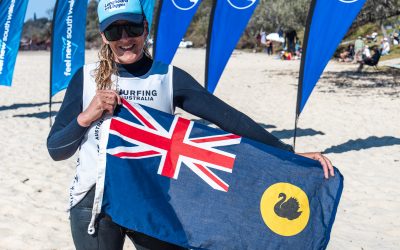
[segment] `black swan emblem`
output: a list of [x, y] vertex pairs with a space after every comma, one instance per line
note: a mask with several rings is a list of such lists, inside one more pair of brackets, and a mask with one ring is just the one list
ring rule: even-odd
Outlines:
[[278, 197], [278, 198], [282, 198], [282, 199], [278, 201], [274, 207], [274, 210], [277, 215], [281, 217], [286, 218], [290, 220], [293, 220], [297, 218], [301, 215], [302, 211], [298, 211], [299, 207], [299, 203], [297, 199], [292, 197], [290, 197], [286, 202], [286, 194], [284, 193], [280, 193]]

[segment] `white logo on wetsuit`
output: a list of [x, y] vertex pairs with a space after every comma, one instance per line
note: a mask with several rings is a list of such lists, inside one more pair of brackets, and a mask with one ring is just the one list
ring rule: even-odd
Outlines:
[[118, 94], [126, 100], [149, 101], [154, 101], [154, 99], [157, 95], [157, 90], [126, 90], [120, 89]]

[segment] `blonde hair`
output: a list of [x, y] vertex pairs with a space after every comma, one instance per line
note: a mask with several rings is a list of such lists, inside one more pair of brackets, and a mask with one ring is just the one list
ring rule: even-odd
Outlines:
[[98, 90], [106, 90], [111, 89], [113, 81], [112, 80], [112, 74], [117, 75], [118, 73], [116, 64], [114, 60], [114, 55], [109, 45], [105, 43], [103, 43], [100, 50], [98, 54], [99, 59], [99, 63], [97, 67], [94, 72], [96, 85]]
[[[98, 90], [107, 90], [112, 89], [113, 84], [112, 75], [118, 75], [117, 65], [114, 59], [114, 55], [109, 45], [103, 42], [100, 50], [98, 54], [99, 62], [98, 67], [94, 70], [94, 74], [96, 85]], [[145, 56], [152, 58], [148, 48], [147, 38], [143, 50], [144, 57]], [[147, 33], [148, 31], [148, 25], [147, 27]]]

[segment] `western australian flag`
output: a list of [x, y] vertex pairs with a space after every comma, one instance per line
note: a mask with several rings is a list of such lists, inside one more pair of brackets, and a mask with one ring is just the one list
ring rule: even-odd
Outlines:
[[187, 248], [200, 249], [323, 249], [327, 246], [343, 186], [343, 178], [336, 168], [335, 176], [325, 180], [322, 169], [318, 162], [232, 134], [152, 109], [123, 101], [122, 105], [111, 120], [107, 149], [105, 187], [103, 201], [103, 211], [112, 217], [113, 221], [125, 227]]

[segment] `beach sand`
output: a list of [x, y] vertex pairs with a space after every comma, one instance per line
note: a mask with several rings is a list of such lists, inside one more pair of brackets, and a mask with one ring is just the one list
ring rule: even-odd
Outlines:
[[[400, 73], [377, 71], [367, 67], [362, 74], [356, 73], [357, 65], [339, 63], [331, 61], [300, 116], [296, 152], [324, 151], [345, 177], [345, 185], [328, 249], [400, 249], [400, 181], [395, 177], [400, 168]], [[22, 52], [18, 55], [12, 88], [0, 86], [0, 249], [73, 249], [69, 226], [67, 209], [68, 188], [73, 176], [75, 165], [75, 157], [63, 162], [53, 162], [46, 150], [46, 140], [49, 130], [48, 108], [50, 52]], [[251, 117], [285, 142], [292, 144], [299, 65], [299, 61], [281, 61], [261, 53], [256, 54], [235, 51], [225, 70], [215, 93], [218, 97]], [[173, 63], [192, 74], [200, 82], [204, 82], [204, 67], [205, 51], [201, 49], [183, 49], [178, 51]], [[53, 98], [55, 111], [59, 110], [64, 91]], [[87, 51], [87, 62], [96, 61], [96, 51]], [[125, 249], [134, 249], [128, 239]], [[179, 114], [199, 120], [178, 110]]]

